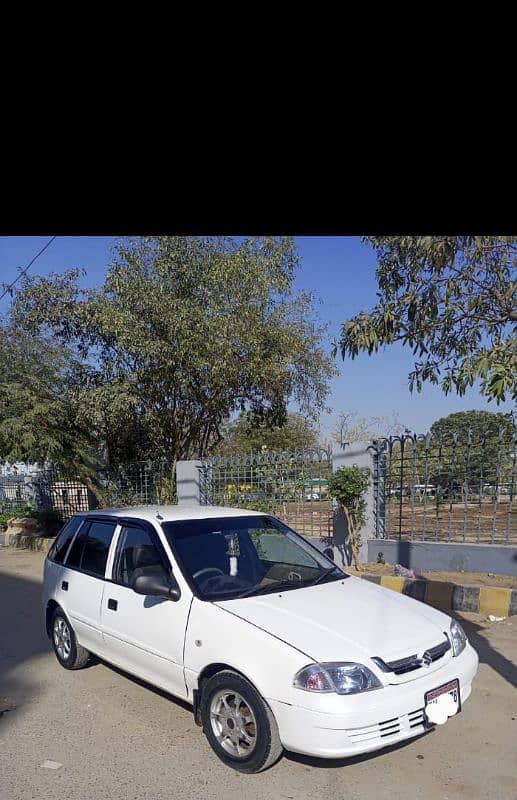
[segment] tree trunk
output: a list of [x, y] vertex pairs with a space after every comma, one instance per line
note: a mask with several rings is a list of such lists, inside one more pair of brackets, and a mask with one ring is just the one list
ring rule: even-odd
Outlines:
[[362, 568], [359, 563], [358, 545], [356, 537], [356, 530], [352, 515], [347, 507], [341, 504], [341, 507], [347, 521], [348, 533], [354, 566], [357, 571], [361, 572]]
[[76, 469], [82, 482], [86, 485], [87, 489], [92, 493], [98, 502], [101, 507], [105, 504], [105, 498], [103, 493], [100, 487], [96, 484], [92, 478], [81, 466], [77, 465]]

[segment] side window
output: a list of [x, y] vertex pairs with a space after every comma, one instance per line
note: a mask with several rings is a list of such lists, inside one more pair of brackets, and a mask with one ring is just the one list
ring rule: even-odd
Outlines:
[[70, 567], [75, 567], [99, 577], [104, 577], [108, 554], [116, 523], [93, 520], [80, 534], [73, 543], [66, 565]]
[[165, 555], [161, 552], [154, 537], [144, 528], [133, 526], [122, 527], [119, 539], [113, 573], [113, 581], [130, 587], [133, 575], [138, 569], [138, 574], [154, 574], [158, 571], [170, 572], [170, 566], [166, 565]]
[[57, 536], [56, 539], [50, 549], [47, 557], [51, 560], [58, 563], [62, 563], [72, 539], [85, 517], [78, 516], [74, 516], [65, 525]]

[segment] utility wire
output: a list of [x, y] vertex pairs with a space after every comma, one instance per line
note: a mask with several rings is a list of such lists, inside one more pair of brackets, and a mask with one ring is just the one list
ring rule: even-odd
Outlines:
[[10, 292], [19, 279], [25, 274], [36, 260], [52, 243], [57, 237], [53, 236], [47, 243], [34, 257], [30, 262], [20, 273], [14, 281], [6, 287], [4, 291], [0, 297], [0, 301], [4, 298], [6, 294]]

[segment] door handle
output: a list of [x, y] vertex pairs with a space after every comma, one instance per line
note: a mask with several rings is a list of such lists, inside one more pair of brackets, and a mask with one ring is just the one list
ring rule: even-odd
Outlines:
[[67, 581], [62, 581], [61, 587], [63, 591], [68, 591], [68, 589], [69, 585]]
[[116, 600], [109, 598], [108, 601], [108, 609], [111, 610], [116, 611], [118, 607], [118, 603]]

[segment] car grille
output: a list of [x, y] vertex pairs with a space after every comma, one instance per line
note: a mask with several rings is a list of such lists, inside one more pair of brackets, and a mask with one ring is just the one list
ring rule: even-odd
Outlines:
[[357, 743], [381, 741], [386, 738], [386, 744], [389, 744], [389, 738], [404, 732], [415, 729], [424, 725], [424, 709], [419, 709], [402, 716], [383, 721], [371, 726], [348, 730], [347, 733], [352, 742]]
[[[385, 662], [379, 657], [373, 657], [372, 660], [385, 672], [391, 672], [397, 675], [405, 674], [414, 670], [420, 669], [424, 664], [417, 654], [413, 654], [407, 657], [389, 662]], [[448, 637], [446, 637], [446, 640], [433, 647], [429, 648], [425, 651], [429, 656], [432, 663], [443, 657], [451, 647]]]

